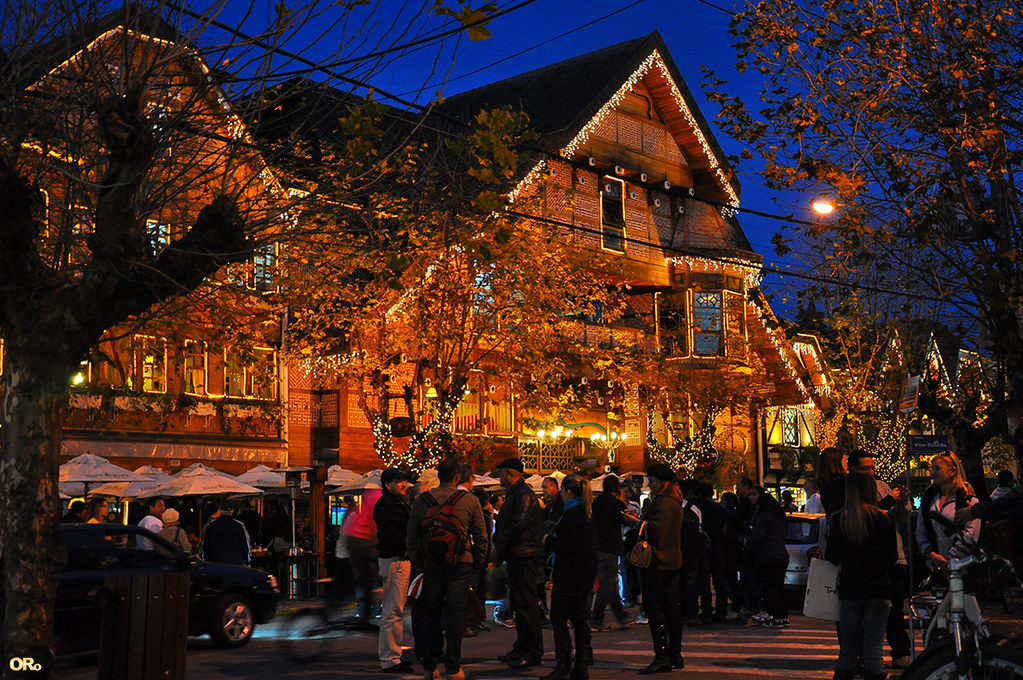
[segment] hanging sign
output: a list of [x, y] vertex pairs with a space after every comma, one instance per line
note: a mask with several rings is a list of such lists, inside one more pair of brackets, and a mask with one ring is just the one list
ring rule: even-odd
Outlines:
[[905, 415], [917, 409], [921, 376], [912, 376], [903, 381], [900, 392], [899, 407], [899, 411]]

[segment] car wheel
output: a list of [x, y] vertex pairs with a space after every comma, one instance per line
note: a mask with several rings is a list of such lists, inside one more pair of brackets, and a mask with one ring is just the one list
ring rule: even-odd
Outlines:
[[214, 609], [210, 630], [210, 637], [219, 647], [239, 647], [247, 643], [253, 634], [255, 626], [255, 617], [251, 603], [244, 595], [228, 594], [219, 599]]

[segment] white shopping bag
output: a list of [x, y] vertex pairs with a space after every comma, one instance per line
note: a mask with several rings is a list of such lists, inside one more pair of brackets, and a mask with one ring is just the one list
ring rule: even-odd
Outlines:
[[805, 616], [827, 620], [837, 621], [839, 617], [839, 605], [837, 589], [837, 582], [839, 571], [839, 567], [826, 560], [820, 559], [811, 559], [808, 575], [803, 611]]

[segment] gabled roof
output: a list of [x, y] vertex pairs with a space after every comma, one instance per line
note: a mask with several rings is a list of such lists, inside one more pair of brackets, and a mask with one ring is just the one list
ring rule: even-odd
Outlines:
[[529, 115], [532, 129], [540, 135], [542, 146], [549, 152], [564, 151], [623, 89], [630, 87], [638, 77], [647, 78], [670, 130], [691, 161], [691, 168], [703, 179], [697, 184], [717, 190], [706, 198], [727, 202], [737, 200], [741, 188], [725, 157], [658, 32], [595, 51], [452, 96], [440, 107], [443, 112], [468, 122], [482, 109], [509, 106], [521, 109]]

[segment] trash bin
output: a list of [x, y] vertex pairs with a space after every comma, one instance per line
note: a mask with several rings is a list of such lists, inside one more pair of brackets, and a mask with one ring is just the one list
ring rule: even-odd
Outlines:
[[107, 603], [102, 610], [100, 625], [100, 642], [96, 676], [102, 680], [185, 680], [185, 658], [188, 628], [189, 574], [136, 574], [105, 576], [103, 588], [108, 591]]

